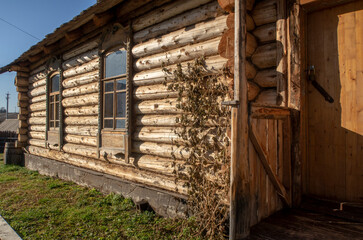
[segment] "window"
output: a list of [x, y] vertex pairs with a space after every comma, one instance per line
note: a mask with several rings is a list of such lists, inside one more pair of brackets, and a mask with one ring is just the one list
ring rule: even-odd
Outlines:
[[59, 87], [60, 75], [58, 74], [54, 74], [56, 75], [51, 76], [50, 80], [49, 89], [49, 130], [57, 130], [59, 127], [60, 122], [59, 119], [59, 98], [60, 94]]
[[115, 130], [126, 131], [126, 121], [127, 117], [126, 106], [127, 84], [127, 73], [126, 69], [127, 65], [127, 53], [125, 49], [117, 49], [116, 51], [112, 51], [105, 55], [104, 60], [104, 76], [102, 80], [103, 90], [103, 129], [110, 130]]

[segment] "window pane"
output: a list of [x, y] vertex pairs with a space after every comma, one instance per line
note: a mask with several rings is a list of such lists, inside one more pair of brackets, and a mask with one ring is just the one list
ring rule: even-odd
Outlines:
[[124, 51], [118, 50], [106, 56], [105, 61], [105, 78], [113, 77], [116, 76], [124, 74], [126, 74], [126, 51]]
[[56, 95], [56, 101], [59, 101], [59, 95]]
[[112, 92], [114, 89], [114, 81], [107, 81], [109, 82], [105, 82], [105, 92]]
[[54, 102], [54, 96], [50, 96], [50, 102]]
[[59, 127], [59, 121], [56, 121], [56, 127]]
[[116, 85], [116, 90], [125, 90], [126, 88], [126, 79], [121, 79], [123, 80], [117, 80]]
[[113, 128], [113, 120], [111, 119], [105, 119], [104, 122], [104, 128]]
[[124, 92], [121, 92], [117, 93], [117, 110], [116, 117], [125, 117], [126, 115], [126, 93]]
[[54, 76], [51, 79], [51, 92], [55, 92], [59, 91], [59, 78], [60, 78], [58, 74]]
[[50, 121], [50, 127], [53, 128], [54, 128], [54, 121]]
[[59, 103], [56, 103], [56, 109], [55, 107], [56, 114], [55, 112], [56, 116], [56, 119], [54, 120], [59, 120]]
[[49, 112], [50, 120], [54, 120], [54, 104], [51, 103], [50, 106]]
[[105, 94], [105, 99], [104, 106], [105, 108], [104, 113], [104, 117], [113, 117], [113, 93], [109, 94]]
[[125, 121], [126, 123], [125, 119], [117, 119], [116, 122], [116, 128], [125, 128]]

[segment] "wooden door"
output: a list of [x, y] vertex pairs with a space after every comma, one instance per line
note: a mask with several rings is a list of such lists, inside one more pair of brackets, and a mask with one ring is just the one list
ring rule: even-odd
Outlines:
[[308, 14], [307, 32], [308, 60], [308, 65], [314, 65], [316, 70], [316, 80], [334, 99], [334, 103], [327, 102], [321, 94], [312, 86], [311, 82], [308, 83], [307, 103], [308, 139], [307, 145], [308, 149], [306, 173], [306, 193], [323, 198], [344, 201], [363, 202], [363, 0], [357, 0], [352, 3], [318, 11]]

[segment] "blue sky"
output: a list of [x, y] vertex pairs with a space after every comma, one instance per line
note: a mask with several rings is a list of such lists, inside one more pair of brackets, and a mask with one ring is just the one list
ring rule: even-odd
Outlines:
[[[84, 10], [96, 3], [96, 0], [0, 0], [0, 18], [3, 19], [33, 35], [40, 39], [44, 39], [44, 36], [52, 32], [63, 23], [67, 22]], [[4, 66], [10, 63], [17, 58], [24, 52], [39, 41], [0, 20], [0, 67]], [[14, 84], [15, 72], [0, 74], [0, 107], [6, 107], [6, 93], [10, 92], [9, 111], [13, 113], [17, 105], [17, 93]]]

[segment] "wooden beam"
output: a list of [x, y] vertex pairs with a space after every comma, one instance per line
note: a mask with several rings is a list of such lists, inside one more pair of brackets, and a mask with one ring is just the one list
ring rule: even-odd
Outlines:
[[81, 37], [82, 35], [83, 37], [83, 31], [82, 27], [79, 28], [72, 31], [70, 31], [66, 33], [65, 32], [65, 37], [68, 42], [71, 42]]
[[319, 10], [339, 5], [344, 4], [355, 1], [356, 0], [300, 0], [300, 3], [307, 12], [310, 12]]
[[46, 54], [50, 54], [58, 49], [58, 47], [59, 47], [57, 43], [55, 43], [47, 46], [43, 46], [43, 50]]
[[248, 136], [248, 96], [246, 71], [246, 38], [247, 34], [246, 29], [246, 0], [235, 0], [235, 38], [234, 47], [234, 100], [240, 104], [232, 107], [231, 152], [231, 169], [230, 222], [230, 240], [246, 238], [249, 234], [250, 228], [250, 209], [252, 197], [250, 195], [249, 143]]
[[[141, 7], [144, 8], [143, 4], [144, 5], [150, 2], [152, 0], [135, 0], [131, 1], [127, 1], [121, 4], [116, 10], [116, 17], [119, 18], [124, 16], [137, 9]], [[170, 0], [165, 1], [165, 0], [161, 2], [163, 2], [164, 3], [170, 1]], [[154, 0], [152, 4], [154, 8], [155, 6]], [[151, 9], [150, 7], [150, 9], [148, 8], [150, 11]], [[160, 6], [160, 3], [159, 5], [156, 6]]]
[[290, 110], [286, 108], [273, 107], [269, 107], [253, 106], [252, 104], [251, 111], [251, 116], [252, 118], [261, 119], [285, 119], [290, 116]]
[[291, 205], [289, 196], [288, 195], [286, 190], [271, 167], [269, 163], [270, 162], [267, 151], [261, 142], [258, 138], [257, 135], [252, 127], [250, 125], [249, 132], [250, 139], [256, 151], [265, 170], [271, 182], [274, 186], [278, 194], [285, 205], [289, 206]]
[[43, 57], [43, 53], [41, 50], [41, 52], [34, 55], [30, 55], [28, 58], [28, 59], [31, 63], [35, 62], [39, 60]]
[[110, 10], [102, 13], [96, 14], [95, 15], [93, 18], [93, 22], [97, 28], [103, 26], [112, 20], [115, 16], [115, 15], [114, 11]]

